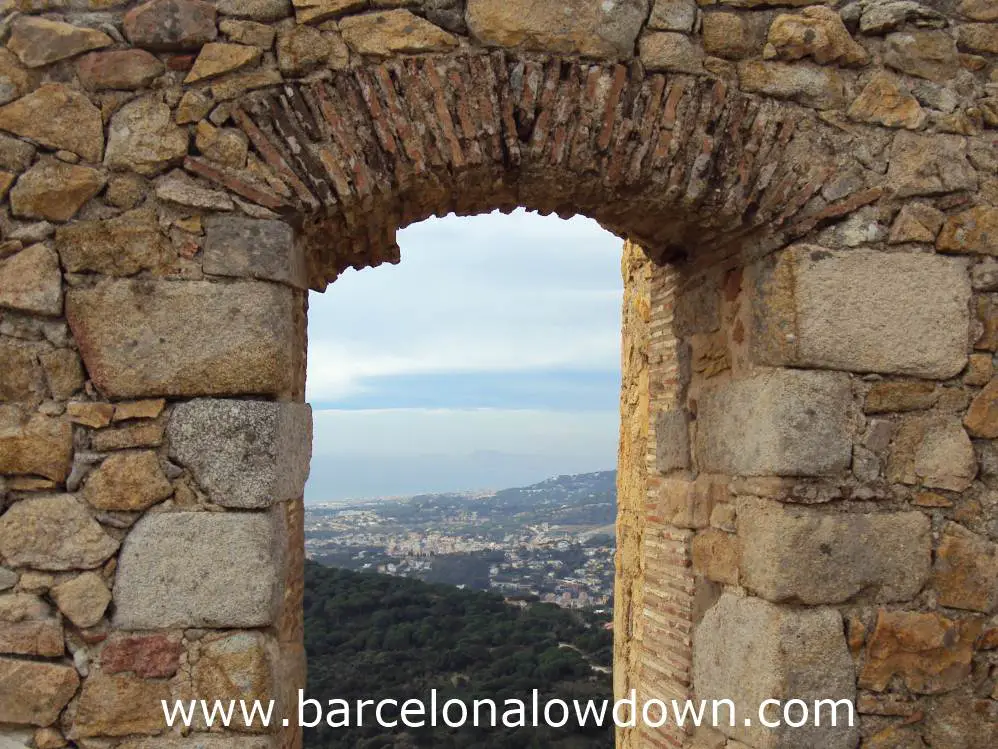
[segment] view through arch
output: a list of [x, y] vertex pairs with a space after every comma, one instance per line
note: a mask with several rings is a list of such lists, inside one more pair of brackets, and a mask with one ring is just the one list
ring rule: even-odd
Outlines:
[[[520, 211], [428, 220], [399, 232], [400, 265], [346, 273], [309, 302], [309, 359], [306, 389], [314, 420], [312, 470], [305, 492], [306, 555], [320, 565], [458, 586], [465, 592], [311, 569], [306, 572], [305, 621], [309, 694], [340, 699], [423, 699], [432, 685], [441, 692], [439, 703], [517, 697], [528, 703], [534, 688], [547, 700], [569, 694], [578, 699], [612, 700], [611, 676], [617, 459], [620, 423], [621, 240], [581, 216], [567, 220]], [[305, 747], [352, 746], [375, 737], [407, 735], [424, 744], [444, 739], [478, 746], [573, 740], [596, 748], [612, 744], [612, 721], [579, 728], [575, 719], [563, 730], [517, 726], [509, 705], [498, 699], [498, 710], [509, 712], [508, 725], [476, 730], [411, 725], [332, 728], [323, 723], [305, 732]]]
[[[312, 420], [304, 403], [307, 289], [321, 290], [344, 271], [396, 260], [396, 230], [432, 216], [516, 209], [590, 217], [629, 242], [624, 347], [638, 366], [627, 431], [644, 463], [632, 475], [643, 501], [620, 510], [616, 691], [642, 700], [731, 699], [740, 719], [697, 730], [653, 719], [619, 733], [624, 747], [856, 747], [860, 742], [984, 748], [995, 743], [994, 613], [996, 608], [994, 311], [995, 159], [995, 16], [990, 3], [781, 5], [627, 0], [417, 2], [385, 10], [377, 3], [150, 0], [95, 11], [31, 6], [11, 18], [3, 52], [0, 294], [3, 378], [0, 382], [0, 564], [5, 592], [0, 665], [0, 725], [21, 746], [298, 746], [293, 721], [270, 732], [188, 736], [165, 725], [160, 699], [270, 694], [287, 715], [304, 680], [302, 642], [303, 488]], [[859, 714], [853, 725], [764, 726], [757, 708], [764, 700], [847, 701]]]

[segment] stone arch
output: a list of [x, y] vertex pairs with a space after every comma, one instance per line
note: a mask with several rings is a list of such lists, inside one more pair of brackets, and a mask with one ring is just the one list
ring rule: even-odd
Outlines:
[[[345, 269], [398, 261], [395, 230], [427, 216], [526, 208], [592, 217], [625, 239], [625, 309], [615, 687], [619, 696], [733, 698], [742, 710], [765, 698], [857, 698], [862, 714], [859, 729], [784, 732], [739, 725], [691, 733], [672, 726], [621, 731], [627, 747], [855, 746], [859, 737], [976, 748], [994, 742], [998, 693], [989, 667], [998, 607], [993, 454], [994, 265], [998, 161], [994, 157], [996, 23], [989, 3], [814, 5], [797, 11], [761, 2], [448, 0], [401, 2], [322, 0], [153, 0], [86, 14], [69, 5], [23, 3], [0, 57], [0, 183], [5, 206], [0, 221], [0, 589], [0, 662], [0, 725], [26, 747], [110, 742], [125, 749], [182, 749], [198, 742], [165, 731], [157, 701], [172, 696], [273, 696], [287, 709], [301, 680], [302, 490], [308, 463], [309, 413], [304, 403], [306, 289], [322, 289]], [[219, 737], [216, 746], [296, 747], [297, 732]], [[905, 726], [884, 723], [894, 712], [913, 718]]]

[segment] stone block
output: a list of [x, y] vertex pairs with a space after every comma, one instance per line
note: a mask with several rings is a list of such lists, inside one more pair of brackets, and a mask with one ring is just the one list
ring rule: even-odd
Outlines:
[[56, 247], [66, 270], [74, 273], [90, 271], [106, 275], [125, 276], [134, 274], [140, 271], [157, 268], [167, 263], [174, 254], [165, 237], [159, 229], [156, 211], [148, 208], [138, 208], [111, 219], [83, 221], [58, 229], [56, 235]]
[[688, 416], [683, 410], [669, 410], [661, 412], [656, 420], [655, 430], [656, 442], [656, 469], [663, 474], [678, 469], [687, 469], [690, 464], [690, 446]]
[[307, 404], [233, 400], [198, 399], [177, 406], [172, 413], [167, 431], [171, 458], [188, 468], [213, 502], [224, 506], [247, 509], [265, 507], [301, 496], [309, 470], [312, 437], [310, 408]]
[[132, 672], [144, 678], [168, 678], [177, 673], [180, 663], [180, 657], [184, 649], [179, 633], [132, 634], [117, 632], [109, 637], [100, 652], [100, 666], [102, 671], [109, 674], [127, 672]]
[[294, 362], [301, 344], [296, 327], [301, 311], [292, 289], [278, 285], [252, 281], [232, 283], [149, 281], [109, 279], [90, 289], [73, 289], [67, 296], [67, 317], [92, 380], [103, 393], [113, 398], [253, 394], [280, 394], [291, 388], [296, 376]]
[[891, 149], [887, 181], [898, 197], [942, 194], [963, 190], [975, 190], [978, 184], [977, 175], [967, 158], [966, 144], [964, 138], [952, 135], [935, 134], [928, 136], [901, 131], [895, 138]]
[[[695, 697], [699, 700], [731, 700], [736, 706], [736, 725], [729, 727], [723, 715], [718, 730], [757, 749], [798, 749], [805, 746], [826, 749], [854, 749], [858, 741], [858, 728], [842, 725], [831, 727], [826, 719], [821, 726], [766, 728], [757, 719], [759, 706], [765, 699], [801, 699], [813, 705], [814, 700], [854, 700], [856, 692], [854, 668], [846, 643], [841, 615], [830, 608], [796, 609], [775, 605], [762, 600], [724, 593], [716, 604], [707, 611], [694, 634], [693, 662]], [[752, 725], [745, 725], [745, 718], [750, 718]]]
[[69, 422], [59, 418], [49, 417], [37, 413], [28, 415], [16, 406], [0, 406], [0, 473], [23, 475], [40, 475], [57, 482], [63, 482], [71, 470], [73, 443], [73, 429]]
[[[267, 639], [260, 632], [240, 632], [203, 639], [201, 643], [200, 655], [193, 671], [193, 690], [200, 698], [209, 699], [260, 701], [266, 702], [274, 697], [273, 675]], [[251, 728], [239, 724], [238, 730], [258, 730], [262, 727], [257, 719]]]
[[771, 370], [751, 377], [710, 386], [702, 392], [699, 403], [695, 452], [700, 469], [718, 473], [752, 476], [772, 475], [801, 476], [821, 476], [848, 469], [851, 459], [850, 413], [852, 409], [852, 399], [848, 376], [837, 373], [796, 370]]
[[86, 572], [78, 576], [54, 586], [51, 590], [51, 595], [61, 612], [78, 627], [83, 628], [93, 627], [100, 622], [111, 599], [111, 594], [101, 576], [95, 572]]
[[79, 677], [75, 669], [67, 665], [0, 658], [0, 723], [27, 724], [46, 727], [56, 721], [61, 711], [75, 694], [79, 684]]
[[52, 614], [51, 607], [37, 596], [25, 593], [0, 595], [0, 653], [48, 657], [61, 657], [65, 651], [62, 622]]
[[262, 627], [272, 623], [278, 592], [281, 553], [273, 520], [268, 514], [182, 512], [148, 515], [137, 523], [124, 542], [114, 589], [115, 626], [125, 629], [158, 629], [178, 627]]
[[738, 543], [735, 535], [711, 527], [697, 534], [693, 539], [691, 548], [693, 571], [715, 582], [732, 585], [739, 585], [739, 562]]
[[514, 47], [559, 54], [574, 54], [592, 57], [629, 57], [633, 55], [635, 42], [642, 25], [649, 16], [649, 0], [621, 0], [612, 4], [596, 0], [568, 0], [556, 3], [538, 3], [531, 0], [509, 0], [499, 3], [489, 0], [468, 0], [466, 18], [471, 35], [486, 46]]
[[292, 227], [282, 221], [256, 219], [234, 216], [213, 215], [206, 219], [203, 269], [205, 273], [215, 275], [254, 278], [279, 282], [301, 289], [307, 289], [308, 284], [304, 258], [300, 247], [296, 246]]
[[118, 452], [108, 457], [89, 477], [84, 488], [83, 495], [90, 505], [100, 510], [117, 511], [142, 511], [172, 495], [173, 488], [163, 471], [156, 453], [150, 450]]
[[0, 262], [0, 306], [21, 311], [46, 315], [59, 315], [62, 311], [62, 279], [59, 267], [59, 257], [55, 252], [43, 244], [35, 244]]
[[811, 605], [840, 603], [858, 597], [868, 601], [885, 602], [910, 600], [916, 596], [928, 580], [932, 561], [932, 541], [929, 518], [921, 512], [876, 513], [830, 513], [815, 509], [789, 506], [770, 500], [745, 498], [738, 503], [738, 534], [742, 544], [741, 561], [742, 584], [767, 600]]
[[998, 607], [998, 545], [979, 535], [951, 522], [945, 528], [936, 556], [933, 579], [933, 583], [940, 605], [953, 608], [990, 613]]
[[753, 302], [753, 355], [761, 363], [909, 375], [942, 379], [957, 375], [966, 364], [971, 289], [965, 263], [929, 254], [886, 253], [862, 249], [836, 251], [810, 245], [796, 245], [757, 269]]
[[0, 558], [12, 566], [29, 566], [41, 570], [58, 571], [76, 569], [91, 569], [99, 566], [117, 550], [119, 545], [90, 515], [82, 502], [71, 494], [42, 496], [18, 501], [0, 517]]
[[162, 680], [146, 680], [130, 674], [105, 674], [98, 671], [92, 674], [84, 683], [69, 734], [73, 739], [101, 736], [118, 736], [161, 733], [166, 727], [161, 701], [172, 699], [169, 682]]
[[978, 466], [972, 443], [958, 418], [942, 416], [908, 418], [895, 435], [888, 463], [887, 477], [891, 482], [957, 491], [962, 491], [970, 486], [977, 473]]
[[935, 694], [955, 689], [970, 675], [975, 643], [983, 628], [983, 619], [951, 620], [937, 613], [926, 613], [880, 610], [874, 631], [867, 644], [866, 657], [857, 682], [861, 688], [880, 692], [886, 690], [893, 677], [899, 677], [911, 691], [921, 694]]

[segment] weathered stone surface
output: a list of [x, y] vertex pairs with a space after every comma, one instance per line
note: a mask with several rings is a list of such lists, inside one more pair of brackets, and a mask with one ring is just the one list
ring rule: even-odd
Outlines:
[[114, 42], [108, 35], [100, 31], [44, 18], [29, 16], [20, 16], [13, 21], [7, 48], [19, 57], [21, 62], [29, 68], [39, 67], [92, 50], [110, 46]]
[[704, 50], [709, 54], [724, 58], [737, 60], [759, 55], [763, 48], [767, 33], [767, 20], [762, 16], [736, 14], [721, 12], [708, 12], [703, 14], [702, 33]]
[[895, 138], [891, 153], [888, 181], [899, 197], [941, 194], [961, 190], [972, 190], [977, 188], [977, 176], [967, 160], [965, 140], [959, 136], [943, 135], [924, 136], [901, 131]]
[[117, 169], [131, 169], [147, 176], [157, 174], [172, 164], [181, 161], [187, 155], [189, 138], [187, 130], [173, 123], [170, 107], [152, 96], [131, 102], [122, 107], [111, 119], [105, 165]]
[[678, 410], [669, 410], [661, 412], [656, 420], [655, 435], [657, 444], [656, 451], [656, 467], [659, 472], [666, 473], [676, 469], [684, 469], [690, 466], [690, 444], [688, 428], [688, 416], [685, 412]]
[[0, 554], [8, 564], [30, 566], [42, 570], [90, 569], [99, 566], [117, 550], [118, 542], [111, 538], [89, 514], [82, 503], [71, 495], [48, 495], [18, 501], [0, 517]]
[[178, 405], [171, 415], [168, 431], [171, 458], [189, 468], [200, 485], [218, 505], [241, 508], [261, 508], [301, 496], [308, 473], [311, 448], [311, 411], [306, 404], [278, 403], [251, 401], [201, 399]]
[[0, 108], [0, 129], [31, 139], [51, 148], [67, 150], [77, 154], [88, 162], [100, 162], [104, 145], [103, 123], [100, 112], [83, 94], [62, 84], [53, 83], [44, 85], [34, 92]]
[[53, 398], [63, 400], [70, 397], [84, 386], [85, 379], [80, 358], [74, 349], [57, 349], [41, 353], [39, 357], [48, 385], [50, 393]]
[[318, 23], [324, 20], [343, 15], [367, 7], [367, 0], [293, 0], [295, 15], [299, 24], [312, 23]]
[[[268, 656], [266, 639], [260, 632], [241, 632], [202, 641], [200, 657], [193, 670], [193, 686], [196, 694], [209, 696], [213, 699], [232, 700], [270, 700], [274, 694], [271, 664]], [[238, 725], [239, 730], [259, 730], [262, 726], [258, 718], [251, 726]]]
[[62, 311], [62, 280], [59, 264], [59, 259], [55, 252], [43, 244], [36, 244], [22, 250], [18, 253], [4, 260], [0, 260], [0, 306], [21, 311], [46, 315], [59, 315]]
[[100, 575], [94, 572], [85, 572], [78, 576], [54, 586], [51, 590], [51, 596], [62, 613], [78, 627], [85, 628], [95, 626], [102, 618], [107, 607], [111, 600], [111, 594]]
[[24, 403], [38, 405], [47, 395], [47, 388], [38, 356], [41, 346], [36, 343], [4, 338], [0, 338], [0, 362], [3, 362], [3, 376], [0, 380], [0, 402]]
[[966, 339], [970, 321], [968, 307], [971, 291], [964, 264], [928, 254], [886, 253], [863, 249], [836, 251], [812, 245], [797, 245], [783, 252], [759, 269], [753, 301], [753, 352], [759, 361], [770, 364], [831, 368], [853, 371], [904, 374], [944, 379], [956, 375], [967, 364]]
[[239, 169], [246, 165], [248, 150], [248, 138], [241, 130], [234, 128], [218, 128], [205, 121], [200, 121], [196, 127], [195, 142], [198, 149], [205, 157], [224, 165]]
[[[697, 700], [729, 699], [734, 702], [737, 715], [756, 715], [764, 699], [801, 699], [812, 705], [814, 699], [855, 699], [855, 671], [844, 637], [841, 615], [831, 608], [795, 609], [774, 605], [758, 599], [726, 593], [706, 613], [695, 632], [693, 673]], [[838, 728], [830, 727], [827, 720], [820, 726], [765, 728], [758, 720], [748, 727], [740, 720], [732, 727], [723, 720], [717, 729], [758, 749], [796, 749], [805, 745], [827, 749], [851, 749], [856, 746], [859, 730], [839, 724]]]
[[823, 109], [842, 108], [846, 103], [845, 81], [837, 71], [812, 65], [750, 60], [738, 65], [738, 74], [741, 88], [748, 93], [759, 93], [781, 99], [789, 99], [805, 105]]
[[944, 252], [969, 253], [992, 255], [998, 255], [998, 208], [981, 204], [950, 217], [943, 226], [937, 242], [937, 248]]
[[963, 15], [972, 20], [979, 21], [998, 21], [998, 7], [994, 4], [993, 0], [962, 0], [959, 6], [959, 10]]
[[320, 67], [336, 69], [345, 68], [349, 61], [349, 50], [340, 35], [327, 32], [323, 32], [311, 26], [298, 26], [281, 32], [278, 37], [277, 48], [278, 63], [281, 71], [286, 75], [300, 76]]
[[293, 230], [289, 225], [281, 221], [252, 219], [238, 216], [210, 216], [205, 220], [206, 241], [205, 239], [203, 268], [205, 273], [224, 276], [247, 277], [280, 282], [302, 289], [307, 289], [307, 274], [301, 248], [295, 245]]
[[38, 414], [26, 414], [12, 406], [0, 406], [0, 473], [13, 474], [39, 475], [61, 483], [68, 476], [72, 459], [72, 427], [67, 421]]
[[75, 694], [79, 684], [79, 678], [75, 669], [66, 665], [0, 658], [0, 723], [30, 724], [40, 726], [51, 725], [58, 717], [60, 712]]
[[703, 73], [703, 50], [686, 35], [678, 32], [652, 32], [642, 36], [639, 43], [640, 58], [649, 70], [660, 70], [691, 73]]
[[67, 406], [66, 414], [71, 422], [94, 428], [101, 428], [109, 425], [114, 413], [114, 405], [107, 403], [81, 402], [69, 402]]
[[229, 39], [234, 42], [256, 46], [268, 50], [273, 44], [275, 38], [276, 30], [269, 25], [248, 20], [223, 19], [219, 24], [219, 30]]
[[514, 47], [563, 54], [577, 54], [590, 57], [616, 57], [632, 55], [636, 38], [648, 14], [648, 0], [625, 0], [611, 5], [594, 0], [570, 0], [559, 3], [538, 3], [527, 0], [509, 0], [500, 4], [487, 0], [468, 0], [466, 18], [471, 35], [487, 46]]
[[131, 452], [119, 452], [108, 457], [88, 478], [83, 494], [88, 503], [97, 509], [119, 511], [141, 511], [169, 497], [174, 491], [163, 472], [157, 454], [150, 450]]
[[916, 596], [928, 580], [932, 556], [931, 528], [928, 517], [920, 512], [869, 514], [852, 513], [832, 514], [809, 508], [788, 506], [772, 500], [744, 499], [738, 503], [738, 534], [742, 544], [741, 583], [769, 601], [799, 603], [808, 605], [841, 603], [860, 595], [865, 600], [883, 602], [910, 600]]
[[140, 447], [153, 447], [162, 445], [165, 427], [161, 419], [156, 421], [125, 424], [114, 428], [101, 429], [91, 435], [91, 447], [97, 451], [103, 451], [129, 449]]
[[987, 23], [974, 23], [958, 26], [958, 43], [960, 48], [974, 52], [989, 54], [998, 54], [998, 25]]
[[211, 189], [198, 182], [181, 170], [177, 169], [162, 177], [157, 180], [155, 189], [157, 197], [163, 200], [189, 207], [212, 210], [228, 211], [233, 209], [234, 205], [230, 196], [224, 191]]
[[[208, 282], [137, 282], [109, 279], [90, 289], [74, 289], [67, 294], [67, 318], [94, 384], [110, 397], [128, 398], [141, 397], [282, 393], [291, 387], [294, 375], [290, 366], [298, 345], [295, 296], [290, 288], [259, 282], [216, 284]], [[184, 325], [176, 325], [179, 310], [184, 313]], [[214, 334], [220, 329], [227, 331], [224, 338]]]
[[132, 210], [110, 219], [78, 222], [66, 227], [59, 228], [56, 233], [56, 248], [67, 272], [94, 272], [106, 275], [124, 276], [159, 267], [169, 261], [173, 252], [168, 241], [160, 231], [156, 211], [147, 207]]
[[884, 60], [885, 64], [907, 74], [941, 83], [948, 81], [952, 76], [954, 70], [959, 67], [956, 43], [952, 37], [943, 31], [913, 31], [888, 34]]
[[947, 524], [936, 554], [933, 583], [940, 604], [947, 607], [992, 613], [998, 605], [998, 545], [952, 522]]
[[134, 419], [150, 419], [158, 417], [163, 411], [165, 407], [165, 399], [150, 399], [137, 401], [119, 403], [115, 404], [113, 420], [117, 422]]
[[707, 474], [700, 474], [694, 481], [681, 477], [668, 477], [661, 480], [658, 485], [656, 514], [660, 514], [668, 524], [681, 528], [704, 528], [709, 525], [712, 512], [716, 505], [728, 499], [726, 479], [718, 480]]
[[183, 646], [178, 634], [151, 634], [147, 635], [114, 633], [110, 637], [100, 652], [100, 666], [102, 671], [109, 674], [131, 672], [143, 678], [169, 678], [178, 672]]
[[198, 56], [193, 67], [184, 82], [188, 84], [220, 76], [254, 63], [258, 61], [261, 55], [261, 50], [256, 47], [239, 44], [214, 42], [205, 45]]
[[90, 675], [83, 685], [70, 733], [70, 738], [83, 738], [97, 736], [123, 736], [133, 734], [154, 734], [162, 732], [166, 728], [161, 701], [171, 699], [170, 682], [159, 680], [146, 680], [127, 674], [105, 674], [99, 671]]
[[881, 610], [873, 633], [868, 642], [865, 662], [859, 676], [859, 687], [884, 692], [893, 676], [899, 676], [909, 689], [919, 694], [934, 694], [955, 688], [970, 672], [975, 640], [982, 630], [981, 619], [951, 620], [937, 614]]
[[791, 60], [811, 57], [820, 64], [838, 63], [844, 65], [863, 65], [869, 61], [869, 55], [863, 47], [853, 40], [837, 12], [824, 6], [808, 7], [798, 14], [785, 14], [777, 16], [770, 28], [764, 57]]
[[100, 171], [88, 167], [65, 163], [54, 159], [46, 159], [39, 162], [19, 178], [10, 193], [11, 210], [15, 216], [64, 222], [72, 218], [86, 202], [92, 198], [104, 187], [106, 180]]
[[6, 104], [29, 93], [37, 84], [37, 72], [25, 69], [13, 54], [3, 47], [0, 51], [0, 104]]
[[941, 28], [946, 27], [946, 16], [914, 0], [881, 0], [866, 4], [863, 9], [859, 25], [861, 31], [866, 34], [882, 34], [896, 29], [907, 23], [922, 27]]
[[17, 138], [0, 133], [0, 165], [3, 169], [18, 173], [22, 172], [30, 166], [34, 158], [37, 149], [31, 144]]
[[145, 50], [131, 49], [90, 53], [77, 61], [77, 71], [81, 82], [85, 88], [98, 91], [107, 89], [124, 90], [134, 90], [144, 88], [164, 72], [165, 66], [154, 56]]
[[18, 581], [18, 574], [12, 570], [8, 569], [4, 567], [0, 567], [0, 591], [4, 591], [14, 587]]
[[964, 420], [964, 425], [972, 436], [987, 439], [993, 439], [998, 438], [998, 379], [992, 379], [978, 395], [973, 400]]
[[63, 638], [63, 628], [61, 622], [53, 616], [50, 606], [36, 596], [25, 593], [0, 595], [0, 653], [48, 657], [62, 657], [65, 648]]
[[849, 117], [858, 121], [913, 130], [920, 129], [925, 123], [927, 116], [915, 97], [902, 87], [893, 76], [881, 72], [874, 75], [860, 94], [853, 102], [848, 111]]
[[[257, 21], [275, 21], [290, 17], [292, 10], [291, 0], [215, 0], [215, 5], [220, 14], [241, 18], [248, 18]], [[359, 8], [363, 0], [359, 2], [354, 1]]]
[[692, 566], [693, 572], [715, 582], [730, 585], [738, 585], [740, 578], [740, 568], [738, 539], [734, 534], [710, 528], [695, 535], [691, 547]]
[[888, 479], [893, 482], [957, 491], [962, 491], [970, 486], [977, 472], [977, 464], [972, 443], [957, 418], [942, 416], [914, 417], [904, 422], [896, 434], [888, 465]]
[[651, 14], [648, 23], [648, 28], [656, 30], [691, 32], [696, 18], [697, 6], [695, 0], [654, 0]]
[[124, 17], [124, 32], [129, 41], [135, 46], [157, 50], [196, 50], [217, 37], [215, 5], [199, 0], [152, 0], [129, 11]]
[[754, 476], [771, 474], [810, 476], [834, 473], [847, 468], [851, 460], [849, 413], [852, 399], [847, 375], [797, 370], [776, 370], [706, 388], [701, 395], [697, 419], [696, 452], [700, 469], [721, 473]]
[[344, 40], [351, 49], [360, 54], [379, 56], [388, 56], [399, 53], [414, 53], [446, 50], [458, 46], [457, 37], [403, 8], [343, 18], [339, 25]]
[[867, 394], [863, 409], [867, 413], [902, 412], [928, 409], [940, 399], [934, 383], [922, 381], [910, 381], [900, 382], [887, 381], [875, 383]]
[[183, 627], [261, 627], [272, 623], [278, 582], [274, 557], [277, 547], [276, 531], [269, 516], [260, 514], [200, 513], [183, 512], [148, 515], [138, 522], [127, 537], [120, 558], [114, 593], [116, 626], [128, 629]]
[[919, 202], [905, 203], [890, 229], [889, 244], [898, 244], [910, 242], [934, 243], [945, 218], [944, 214], [933, 206]]

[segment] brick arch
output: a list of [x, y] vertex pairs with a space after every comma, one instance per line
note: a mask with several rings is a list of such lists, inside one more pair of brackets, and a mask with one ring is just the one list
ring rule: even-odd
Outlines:
[[235, 104], [231, 115], [264, 162], [291, 187], [285, 197], [243, 183], [194, 155], [185, 161], [186, 170], [289, 218], [305, 237], [312, 287], [321, 288], [347, 267], [360, 268], [398, 260], [395, 230], [433, 215], [472, 214], [521, 206], [547, 213], [590, 215], [616, 234], [639, 244], [655, 259], [682, 259], [701, 247], [728, 244], [764, 232], [771, 248], [877, 199], [883, 191], [860, 183], [828, 200], [819, 193], [839, 173], [849, 139], [819, 126], [811, 112], [778, 101], [745, 95], [721, 80], [646, 71], [641, 65], [592, 62], [556, 56], [482, 52], [413, 57], [359, 67], [313, 83], [291, 83], [263, 92], [253, 92]]
[[[515, 208], [591, 216], [626, 240], [615, 690], [647, 698], [732, 697], [742, 707], [761, 697], [858, 697], [863, 739], [937, 746], [992, 746], [998, 733], [998, 701], [993, 666], [996, 563], [993, 353], [998, 350], [995, 254], [998, 190], [995, 15], [990, 3], [782, 3], [778, 0], [565, 0], [151, 0], [141, 3], [21, 3], [0, 55], [0, 600], [13, 585], [19, 622], [0, 621], [0, 736], [31, 747], [121, 742], [121, 749], [190, 749], [201, 740], [167, 735], [155, 701], [166, 694], [277, 695], [287, 715], [302, 677], [302, 493], [309, 453], [309, 413], [304, 401], [306, 291], [325, 288], [342, 270], [398, 261], [396, 229], [429, 216]], [[741, 726], [696, 735], [668, 726], [621, 732], [622, 747], [855, 747], [856, 731], [769, 734]], [[296, 731], [221, 739], [216, 749], [297, 747]], [[884, 725], [899, 712], [907, 725]]]

